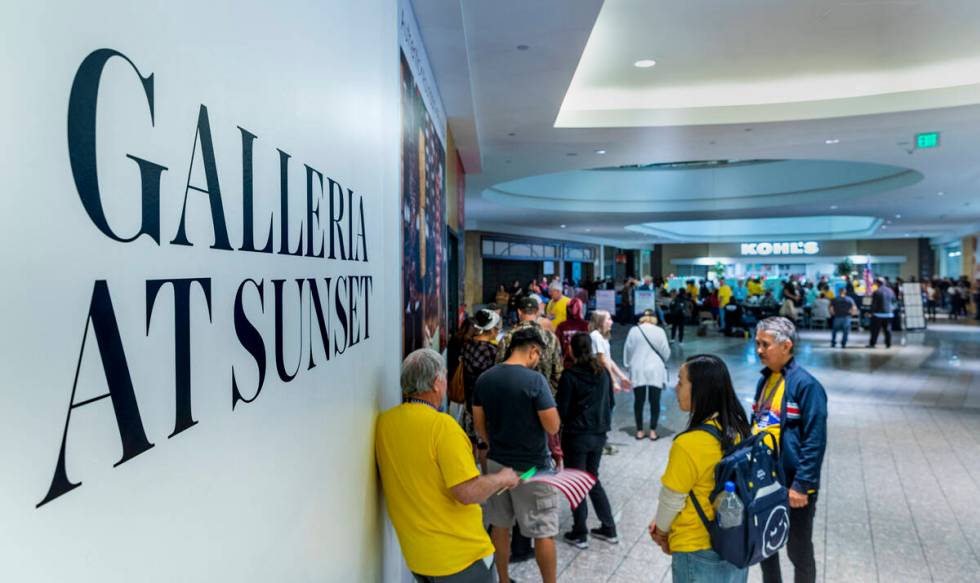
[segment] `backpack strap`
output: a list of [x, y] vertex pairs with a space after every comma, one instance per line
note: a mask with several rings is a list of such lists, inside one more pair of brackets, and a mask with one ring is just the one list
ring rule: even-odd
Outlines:
[[[710, 523], [692, 489], [688, 494], [689, 497], [692, 502], [695, 509], [706, 529], [710, 532]], [[723, 445], [723, 437], [719, 429], [710, 423], [705, 423], [689, 430], [690, 431], [705, 431], [713, 436]]]

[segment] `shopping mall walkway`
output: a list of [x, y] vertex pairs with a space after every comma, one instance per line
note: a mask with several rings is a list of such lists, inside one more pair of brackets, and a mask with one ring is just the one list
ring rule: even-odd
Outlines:
[[[973, 323], [939, 322], [927, 332], [899, 333], [891, 350], [858, 348], [867, 344], [867, 334], [853, 334], [846, 351], [830, 349], [828, 331], [804, 332], [798, 359], [825, 385], [829, 396], [829, 437], [814, 536], [820, 581], [829, 582], [980, 582], [980, 328]], [[600, 473], [616, 513], [621, 542], [615, 546], [593, 539], [586, 551], [559, 542], [559, 580], [568, 583], [610, 582], [621, 583], [670, 581], [670, 561], [650, 540], [645, 529], [655, 514], [657, 493], [672, 434], [685, 424], [672, 391], [665, 392], [660, 434], [667, 439], [635, 441], [631, 393], [618, 396], [610, 440], [617, 453], [604, 456]], [[675, 382], [677, 365], [686, 356], [706, 351], [725, 356], [740, 396], [749, 404], [760, 367], [748, 341], [728, 339], [713, 333], [699, 339], [689, 327], [690, 335], [671, 358], [671, 383]], [[541, 581], [533, 561], [512, 566], [511, 572], [519, 582]], [[614, 331], [613, 352], [619, 359], [626, 330], [618, 325]], [[567, 505], [563, 511], [562, 533], [569, 529], [571, 520]], [[792, 581], [790, 565], [783, 556], [784, 579]], [[749, 581], [762, 581], [757, 568], [751, 568]], [[598, 525], [590, 506], [590, 526]]]

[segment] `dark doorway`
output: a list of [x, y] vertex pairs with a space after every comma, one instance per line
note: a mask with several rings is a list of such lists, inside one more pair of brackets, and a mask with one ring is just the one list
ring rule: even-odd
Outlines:
[[594, 276], [594, 264], [591, 262], [578, 262], [566, 261], [564, 268], [564, 278], [569, 281], [576, 282], [581, 286], [588, 282], [592, 281]]
[[515, 279], [520, 281], [522, 286], [526, 288], [527, 284], [533, 279], [541, 277], [543, 270], [542, 262], [521, 260], [493, 259], [483, 259], [483, 303], [493, 302], [499, 285], [503, 284], [508, 291], [512, 283]]
[[459, 305], [459, 239], [451, 229], [447, 229], [448, 234], [447, 241], [447, 252], [446, 254], [448, 262], [447, 285], [447, 308], [448, 312], [447, 316], [448, 328], [450, 334], [455, 333], [457, 327], [457, 316]]

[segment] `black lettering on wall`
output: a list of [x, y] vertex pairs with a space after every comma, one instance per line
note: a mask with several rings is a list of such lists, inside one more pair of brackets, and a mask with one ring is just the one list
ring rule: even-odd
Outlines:
[[[311, 301], [311, 310], [315, 312], [316, 317], [321, 340], [326, 358], [329, 362], [330, 356], [329, 321], [329, 306], [325, 315], [315, 278], [308, 278], [308, 284], [310, 289]], [[313, 356], [312, 325], [312, 314], [309, 328], [310, 334], [310, 348], [308, 370], [316, 366]], [[329, 299], [330, 295], [332, 278], [326, 277], [324, 278], [326, 289], [324, 297]]]
[[369, 300], [370, 296], [373, 291], [373, 276], [362, 276], [362, 288], [364, 291], [364, 332], [365, 330], [364, 339], [366, 340], [370, 337], [369, 314]]
[[190, 318], [189, 296], [192, 284], [196, 283], [201, 287], [205, 297], [209, 321], [211, 323], [211, 278], [190, 279], [170, 279], [150, 280], [146, 281], [146, 329], [149, 336], [152, 311], [158, 292], [164, 284], [170, 283], [174, 290], [175, 379], [175, 424], [173, 432], [167, 437], [171, 438], [198, 423], [193, 419], [191, 400], [191, 373]]
[[343, 337], [342, 341], [337, 341], [336, 329], [334, 333], [334, 355], [343, 354], [346, 350], [349, 337], [349, 325], [347, 319], [347, 313], [343, 302], [344, 296], [349, 285], [350, 277], [341, 276], [336, 279], [335, 296], [335, 307], [338, 319], [343, 329]]
[[283, 285], [286, 280], [282, 279], [273, 279], [275, 302], [275, 347], [277, 372], [282, 382], [290, 382], [297, 374], [302, 362], [303, 327], [302, 304], [304, 279], [296, 279], [300, 301], [300, 324], [299, 337], [298, 362], [293, 372], [289, 373], [285, 367], [284, 358], [284, 341], [283, 336], [284, 328]]
[[363, 258], [362, 262], [368, 262], [367, 244], [366, 233], [364, 218], [364, 209], [363, 198], [360, 198], [359, 203], [359, 219], [360, 225], [357, 237], [361, 242], [361, 246]]
[[307, 244], [306, 256], [324, 258], [324, 246], [322, 236], [321, 237], [319, 253], [314, 251], [314, 217], [319, 225], [320, 223], [320, 213], [319, 202], [320, 198], [318, 196], [316, 205], [314, 208], [314, 193], [313, 176], [316, 175], [319, 184], [320, 196], [322, 198], [323, 190], [323, 174], [317, 170], [305, 164], [306, 172], [306, 200]]
[[[207, 108], [202, 104], [199, 110], [198, 122], [189, 167], [182, 212], [177, 234], [171, 244], [189, 246], [193, 244], [187, 239], [185, 227], [188, 194], [191, 189], [208, 195], [215, 242], [210, 248], [224, 250], [232, 250], [228, 237], [215, 159]], [[193, 171], [198, 142], [201, 146], [201, 156], [204, 167], [207, 189], [191, 185], [191, 178]]]
[[111, 239], [121, 242], [130, 242], [145, 234], [159, 245], [160, 241], [160, 179], [165, 167], [129, 154], [126, 156], [138, 163], [141, 179], [142, 222], [139, 231], [129, 237], [120, 236], [109, 226], [102, 203], [97, 171], [96, 128], [98, 95], [102, 72], [110, 59], [118, 57], [126, 61], [139, 77], [149, 107], [151, 126], [155, 124], [154, 116], [153, 75], [143, 77], [133, 62], [123, 54], [110, 49], [98, 49], [84, 59], [75, 76], [69, 98], [67, 132], [70, 164], [76, 188], [85, 211], [99, 230]]
[[241, 344], [254, 359], [258, 368], [258, 385], [252, 397], [247, 399], [240, 392], [233, 367], [232, 374], [233, 411], [238, 402], [250, 403], [258, 397], [263, 387], [266, 373], [266, 350], [263, 338], [258, 330], [245, 314], [243, 302], [243, 294], [245, 286], [250, 283], [258, 290], [260, 306], [264, 310], [264, 285], [263, 280], [256, 281], [252, 279], [247, 279], [240, 284], [237, 290], [234, 308], [234, 322], [236, 334]]
[[279, 254], [301, 256], [303, 248], [303, 234], [302, 223], [300, 226], [300, 239], [294, 252], [289, 252], [289, 223], [288, 200], [288, 163], [291, 156], [286, 152], [276, 149], [279, 153], [280, 163], [280, 245]]
[[273, 237], [272, 217], [270, 216], [269, 230], [266, 244], [260, 249], [255, 249], [253, 236], [254, 224], [253, 191], [253, 143], [257, 136], [239, 126], [242, 139], [242, 189], [243, 211], [243, 243], [239, 250], [266, 253], [272, 253]]
[[329, 207], [330, 220], [329, 218], [330, 244], [329, 259], [335, 259], [335, 235], [340, 249], [340, 258], [346, 261], [347, 257], [344, 244], [342, 228], [340, 223], [344, 216], [344, 193], [343, 188], [339, 183], [328, 177], [330, 202]]
[[360, 342], [360, 332], [357, 322], [357, 308], [358, 294], [361, 290], [361, 277], [353, 276], [348, 279], [348, 317], [350, 328], [350, 337], [349, 346], [353, 346]]
[[[147, 438], [142, 422], [119, 330], [106, 280], [96, 280], [86, 321], [59, 454], [51, 484], [45, 497], [36, 507], [42, 506], [81, 485], [81, 482], [70, 482], [65, 465], [65, 455], [68, 431], [73, 410], [96, 402], [110, 396], [124, 454], [114, 467], [126, 462], [154, 446]], [[102, 395], [75, 403], [79, 374], [89, 327], [91, 323], [96, 340], [109, 392]]]

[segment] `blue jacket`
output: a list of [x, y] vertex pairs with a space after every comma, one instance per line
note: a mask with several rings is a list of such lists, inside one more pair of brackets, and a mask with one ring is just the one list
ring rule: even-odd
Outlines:
[[[795, 490], [802, 493], [811, 493], [819, 488], [821, 468], [826, 446], [827, 397], [822, 385], [793, 359], [786, 364], [782, 372], [785, 382], [784, 395], [781, 410], [782, 414], [780, 436], [781, 459], [787, 482]], [[758, 403], [762, 391], [773, 371], [767, 368], [762, 371], [763, 378], [758, 382], [754, 402]]]

